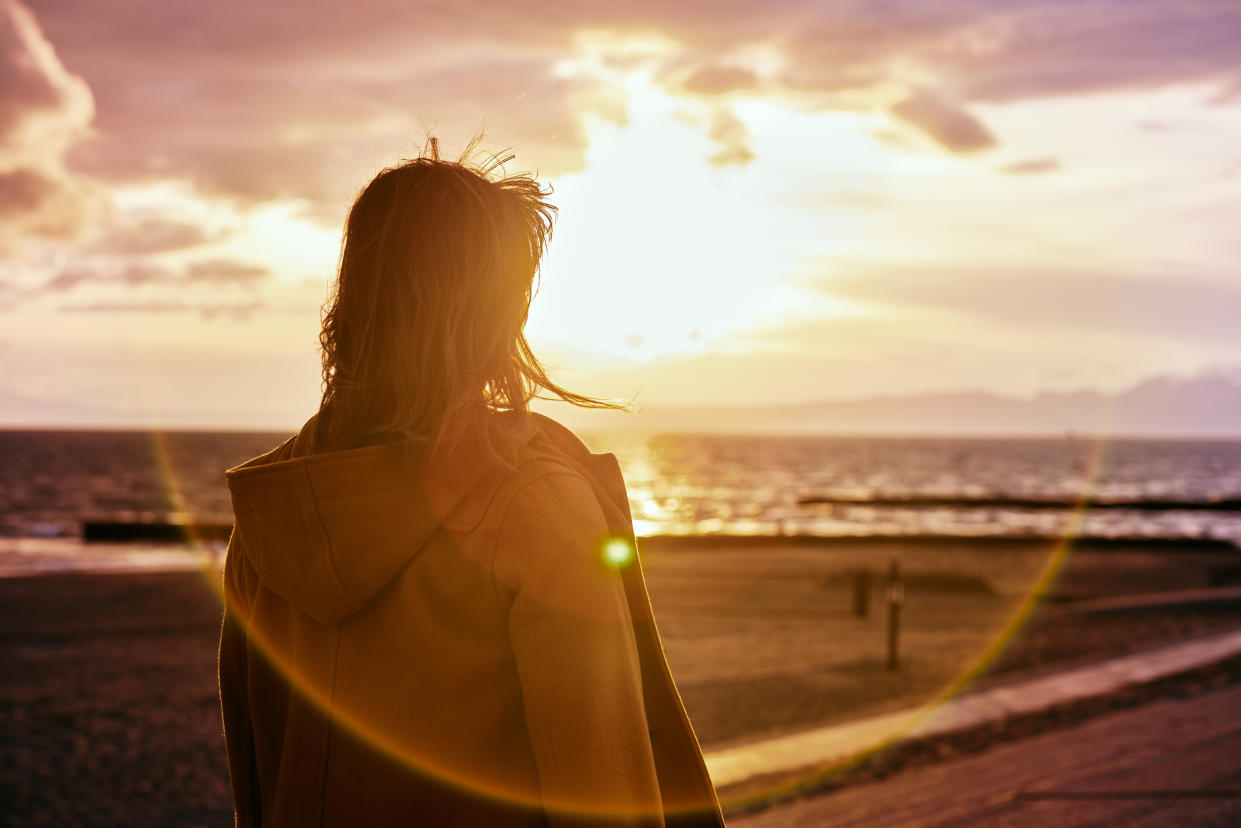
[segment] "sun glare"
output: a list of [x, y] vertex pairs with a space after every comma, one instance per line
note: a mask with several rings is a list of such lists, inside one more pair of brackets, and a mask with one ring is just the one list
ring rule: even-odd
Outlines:
[[737, 333], [778, 324], [813, 307], [816, 315], [848, 312], [799, 284], [818, 256], [829, 253], [847, 215], [807, 211], [795, 194], [805, 183], [802, 158], [750, 156], [746, 142], [762, 148], [789, 118], [815, 119], [767, 104], [720, 109], [721, 105], [671, 91], [659, 82], [646, 56], [672, 48], [664, 40], [645, 38], [632, 43], [596, 35], [584, 40], [587, 50], [579, 59], [562, 62], [557, 71], [568, 77], [585, 78], [608, 102], [623, 99], [623, 118], [599, 117], [587, 101], [582, 116], [589, 140], [584, 171], [552, 181], [560, 216], [529, 326], [532, 338], [584, 352], [641, 361], [726, 347]]
[[270, 263], [277, 278], [289, 281], [298, 281], [304, 279], [326, 279], [334, 273], [338, 258], [341, 236], [341, 229], [330, 229], [306, 215], [305, 207], [302, 203], [286, 201], [265, 205], [252, 211], [242, 228], [221, 247], [221, 252], [241, 258]]

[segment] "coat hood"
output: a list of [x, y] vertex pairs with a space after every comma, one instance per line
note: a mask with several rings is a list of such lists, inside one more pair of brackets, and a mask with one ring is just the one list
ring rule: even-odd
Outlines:
[[266, 586], [321, 623], [334, 624], [360, 610], [402, 570], [441, 528], [467, 531], [480, 521], [489, 497], [466, 497], [482, 486], [497, 487], [502, 480], [503, 458], [508, 460], [538, 432], [543, 418], [533, 415], [524, 430], [514, 430], [511, 415], [499, 415], [490, 420], [501, 453], [498, 457], [471, 443], [433, 457], [422, 444], [392, 443], [318, 454], [314, 447], [315, 417], [283, 445], [226, 472], [240, 548]]
[[[247, 630], [229, 620], [264, 617], [301, 643], [323, 642], [324, 631], [310, 622], [333, 626], [366, 606], [403, 571], [440, 530], [470, 532], [482, 526], [504, 486], [514, 477], [541, 474], [553, 465], [583, 477], [593, 487], [610, 531], [636, 545], [622, 473], [613, 454], [593, 454], [571, 431], [545, 416], [500, 414], [488, 418], [500, 457], [474, 445], [432, 456], [406, 444], [388, 444], [334, 452], [315, 452], [315, 418], [278, 448], [226, 472], [236, 520], [226, 572], [251, 568], [264, 590], [283, 597], [290, 606], [251, 615], [257, 590], [230, 596], [221, 643], [221, 687], [229, 745], [235, 787], [253, 785], [257, 771], [254, 732], [246, 717], [249, 702]], [[699, 745], [668, 668], [638, 558], [620, 571], [641, 675], [641, 696], [667, 824], [693, 828], [723, 828], [724, 823]], [[323, 672], [335, 693], [335, 655]], [[320, 774], [327, 761], [315, 754], [314, 774]], [[341, 630], [327, 630], [339, 647]], [[256, 809], [261, 801], [250, 797], [249, 806]]]

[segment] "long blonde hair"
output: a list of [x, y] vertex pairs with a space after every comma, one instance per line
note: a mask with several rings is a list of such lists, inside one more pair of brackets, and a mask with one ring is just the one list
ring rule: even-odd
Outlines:
[[625, 408], [622, 403], [573, 393], [553, 382], [529, 346], [524, 330], [542, 256], [550, 239], [556, 208], [547, 200], [551, 192], [527, 174], [496, 176], [505, 160], [493, 155], [483, 165], [471, 162], [475, 141], [457, 162], [442, 160], [433, 137], [420, 156], [383, 170], [357, 195], [346, 223], [338, 276], [325, 308], [321, 335], [323, 391], [315, 439], [320, 451], [408, 439], [438, 441], [452, 423], [464, 430], [474, 414], [490, 411], [527, 412], [530, 400], [545, 393], [580, 407]]

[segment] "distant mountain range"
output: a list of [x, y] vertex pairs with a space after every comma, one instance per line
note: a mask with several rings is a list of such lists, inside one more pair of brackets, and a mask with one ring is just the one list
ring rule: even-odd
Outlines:
[[1109, 433], [1136, 436], [1241, 437], [1241, 374], [1219, 372], [1187, 378], [1155, 377], [1114, 395], [1095, 391], [1045, 392], [1025, 399], [982, 391], [969, 391], [827, 400], [788, 405], [708, 407], [648, 407], [636, 415], [588, 413], [579, 414], [558, 406], [552, 413], [571, 425], [586, 428], [633, 428], [663, 431], [776, 432], [863, 434], [1048, 435]]
[[80, 426], [84, 428], [89, 428], [101, 422], [107, 422], [101, 415], [102, 411], [92, 406], [56, 401], [41, 400], [7, 392], [0, 391], [0, 427], [35, 428], [42, 426], [57, 428]]
[[[1222, 371], [1185, 378], [1155, 377], [1113, 395], [1094, 391], [1046, 392], [1027, 398], [1006, 396], [984, 391], [967, 391], [838, 399], [778, 405], [647, 407], [638, 414], [590, 411], [560, 405], [539, 407], [574, 428], [697, 432], [952, 435], [1051, 435], [1108, 433], [1133, 436], [1232, 437], [1241, 439], [1241, 371]], [[0, 392], [0, 427], [143, 427], [139, 421], [127, 424], [115, 414], [89, 405], [40, 401]], [[293, 430], [301, 424], [253, 423], [252, 429]], [[202, 424], [200, 428], [238, 429], [234, 424]]]

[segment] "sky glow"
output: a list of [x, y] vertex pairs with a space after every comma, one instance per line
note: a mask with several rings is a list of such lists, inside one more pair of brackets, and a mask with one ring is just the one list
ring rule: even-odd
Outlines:
[[1241, 8], [1227, 2], [989, 4], [964, 0], [895, 4], [879, 18], [861, 9], [774, 4], [759, 17], [748, 6], [604, 4], [589, 13], [553, 4], [462, 9], [440, 18], [392, 8], [363, 14], [346, 4], [317, 3], [296, 16], [262, 17], [245, 5], [148, 7], [120, 2], [103, 18], [63, 2], [0, 3], [0, 43], [5, 101], [0, 109], [0, 350], [0, 421], [295, 427], [318, 399], [317, 317], [337, 262], [341, 225], [351, 197], [384, 165], [415, 153], [431, 130], [450, 152], [484, 128], [486, 149], [514, 151], [508, 170], [537, 170], [561, 211], [527, 332], [560, 381], [579, 390], [660, 406], [771, 403], [971, 389], [1018, 395], [1077, 388], [1113, 391], [1152, 377], [1238, 370], [1241, 365], [1241, 235], [1234, 229], [1241, 202]]

